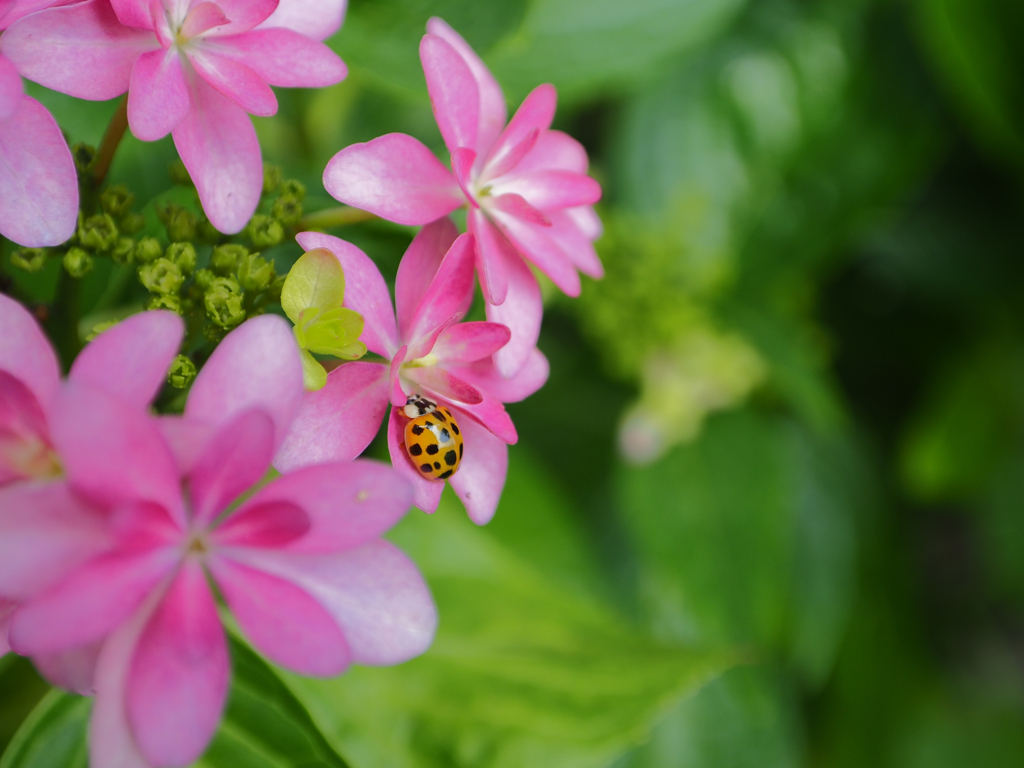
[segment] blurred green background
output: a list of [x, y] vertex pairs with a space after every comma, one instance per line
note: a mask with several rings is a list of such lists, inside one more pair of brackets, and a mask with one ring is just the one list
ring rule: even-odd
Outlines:
[[[344, 27], [331, 43], [352, 67], [348, 81], [326, 90], [280, 92], [281, 114], [256, 121], [267, 159], [308, 185], [307, 211], [332, 205], [318, 179], [334, 151], [390, 131], [411, 132], [444, 157], [418, 61], [418, 42], [429, 15], [445, 17], [485, 57], [515, 107], [536, 83], [553, 82], [561, 95], [556, 125], [584, 141], [606, 195], [599, 208], [608, 229], [598, 244], [608, 275], [571, 301], [550, 289], [541, 346], [552, 362], [550, 383], [529, 401], [509, 407], [521, 435], [496, 521], [477, 530], [448, 493], [434, 518], [414, 513], [392, 536], [421, 564], [443, 617], [437, 643], [425, 657], [393, 670], [357, 669], [337, 681], [306, 681], [274, 672], [236, 643], [236, 680], [227, 717], [204, 766], [464, 768], [1010, 767], [1024, 764], [1024, 4], [1012, 0], [354, 0]], [[1, 768], [85, 765], [83, 724], [89, 701], [48, 693], [23, 659], [0, 659], [0, 745], [12, 739]], [[110, 179], [129, 184], [143, 204], [169, 190], [173, 144], [125, 140]], [[364, 248], [391, 280], [412, 230], [373, 221], [334, 231]], [[97, 142], [116, 103], [87, 104], [36, 89], [73, 141]], [[94, 315], [142, 300], [128, 288], [111, 291], [109, 266], [87, 277], [83, 301]], [[4, 261], [4, 272], [46, 302], [56, 275], [20, 276]], [[272, 254], [285, 267], [300, 251], [289, 245]]]

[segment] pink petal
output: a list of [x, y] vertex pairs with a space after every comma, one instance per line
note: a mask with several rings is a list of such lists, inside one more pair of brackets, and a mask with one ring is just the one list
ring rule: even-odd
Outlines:
[[480, 95], [478, 86], [467, 63], [450, 43], [438, 36], [427, 34], [421, 39], [420, 56], [436, 120], [444, 141], [450, 152], [463, 148], [476, 149], [480, 115]]
[[339, 30], [346, 10], [347, 0], [281, 0], [277, 8], [266, 21], [261, 24], [260, 28], [286, 28], [315, 40], [324, 40]]
[[91, 644], [59, 653], [33, 656], [33, 663], [42, 676], [51, 684], [83, 696], [92, 695], [94, 691], [95, 671], [102, 643], [96, 642]]
[[306, 393], [288, 436], [274, 459], [274, 465], [280, 472], [289, 472], [305, 466], [330, 462], [350, 461], [360, 455], [378, 433], [388, 406], [388, 367], [376, 363], [352, 362], [340, 366], [328, 374], [327, 383], [321, 390]]
[[171, 550], [164, 549], [138, 553], [120, 552], [99, 556], [66, 576], [63, 580], [41, 594], [23, 602], [14, 616], [10, 630], [11, 646], [22, 655], [57, 653], [92, 643], [105, 637], [131, 616], [158, 584], [172, 572], [179, 555]]
[[[496, 437], [506, 444], [515, 444], [518, 440], [517, 432], [513, 422], [501, 403], [492, 396], [485, 396], [480, 403], [469, 405], [460, 403], [457, 408], [463, 412], [468, 413]], [[465, 417], [459, 420], [460, 425], [469, 417]]]
[[462, 37], [440, 18], [434, 17], [427, 22], [427, 33], [441, 38], [451, 45], [467, 64], [476, 82], [479, 94], [479, 120], [476, 143], [472, 148], [476, 150], [479, 161], [484, 159], [504, 127], [507, 119], [507, 107], [502, 89], [486, 66]]
[[188, 477], [194, 523], [206, 526], [236, 499], [261, 479], [270, 465], [274, 449], [274, 424], [270, 417], [261, 411], [253, 410], [244, 412], [222, 427], [208, 442], [205, 451]]
[[505, 302], [509, 286], [505, 263], [510, 259], [518, 257], [514, 248], [505, 237], [491, 222], [483, 211], [478, 209], [471, 209], [467, 216], [468, 232], [474, 236], [476, 243], [476, 265], [484, 298], [490, 304], [500, 304]]
[[11, 618], [16, 606], [15, 602], [0, 597], [0, 657], [4, 656], [11, 650], [8, 641], [8, 629]]
[[0, 370], [6, 371], [19, 380], [28, 388], [45, 409], [58, 391], [60, 370], [52, 347], [32, 315], [20, 304], [7, 296], [0, 294]]
[[448, 481], [465, 506], [470, 519], [478, 525], [484, 525], [492, 519], [498, 505], [507, 475], [508, 461], [508, 446], [471, 418], [459, 420], [462, 430], [465, 450], [458, 470]]
[[0, 490], [0, 592], [8, 598], [17, 599], [31, 596], [51, 586], [71, 571], [110, 547], [113, 541], [102, 517], [71, 494], [66, 482], [20, 483]]
[[402, 407], [406, 402], [406, 394], [402, 387], [400, 378], [401, 368], [407, 357], [408, 347], [404, 344], [395, 355], [390, 364], [389, 369], [389, 399], [392, 405]]
[[0, 122], [6, 121], [17, 111], [24, 93], [22, 81], [14, 65], [6, 58], [0, 55]]
[[226, 557], [211, 559], [210, 566], [214, 577], [241, 629], [256, 648], [272, 662], [299, 674], [317, 677], [334, 677], [344, 672], [351, 662], [351, 654], [344, 635], [336, 620], [311, 596], [288, 581], [233, 562]]
[[118, 400], [114, 396], [71, 380], [55, 400], [52, 413], [51, 434], [71, 486], [87, 499], [105, 509], [139, 501], [151, 501], [163, 507], [176, 519], [184, 520], [179, 480], [174, 460], [155, 423], [146, 413]]
[[6, 0], [5, 4], [0, 2], [0, 30], [6, 29], [16, 21], [26, 16], [51, 7], [69, 5], [80, 0]]
[[581, 289], [580, 279], [574, 264], [547, 232], [550, 227], [539, 226], [499, 211], [494, 211], [493, 215], [496, 223], [503, 233], [522, 255], [549, 277], [563, 292], [572, 297], [579, 296]]
[[600, 218], [592, 207], [585, 206], [578, 208], [568, 209], [563, 213], [574, 221], [575, 224], [583, 234], [587, 238], [592, 241], [597, 240], [603, 233], [603, 224]]
[[49, 9], [26, 17], [13, 25], [3, 35], [2, 50], [15, 64], [23, 76], [49, 88], [80, 98], [92, 100], [109, 100], [128, 90], [133, 65], [140, 54], [159, 48], [153, 32], [121, 25], [108, 0], [88, 0], [82, 3]]
[[140, 751], [152, 765], [189, 765], [201, 756], [215, 733], [226, 703], [230, 672], [227, 644], [214, 601], [201, 566], [197, 560], [186, 560], [166, 595], [143, 631], [135, 651], [126, 685], [126, 700], [128, 719]]
[[483, 360], [464, 366], [453, 368], [453, 372], [464, 380], [472, 384], [487, 396], [504, 403], [519, 402], [538, 391], [547, 381], [550, 369], [547, 359], [538, 349], [533, 348], [528, 355], [525, 362], [511, 378], [503, 377], [491, 360]]
[[535, 128], [516, 144], [505, 151], [501, 156], [494, 159], [487, 168], [488, 177], [497, 179], [515, 169], [519, 164], [535, 146], [540, 135], [540, 128]]
[[422, 228], [417, 234], [403, 256], [397, 271], [395, 293], [399, 333], [402, 339], [411, 339], [412, 323], [416, 312], [422, 303], [425, 295], [439, 269], [441, 262], [459, 235], [458, 231], [451, 219], [444, 217]]
[[[579, 270], [596, 279], [602, 278], [604, 274], [603, 266], [590, 238], [584, 228], [592, 229], [592, 224], [585, 220], [586, 213], [581, 215], [575, 212], [593, 211], [589, 208], [574, 208], [561, 211], [552, 211], [548, 213], [552, 226], [547, 233]], [[577, 222], [584, 221], [583, 227]]]
[[216, 38], [205, 43], [204, 48], [221, 56], [243, 62], [269, 84], [281, 87], [325, 87], [342, 81], [347, 76], [347, 68], [342, 60], [326, 45], [288, 29], [278, 28], [263, 28], [226, 38]]
[[554, 117], [557, 101], [557, 94], [553, 85], [545, 84], [537, 87], [528, 95], [495, 143], [485, 161], [481, 179], [490, 179], [494, 177], [492, 166], [500, 168], [509, 165], [504, 156], [515, 151], [518, 147], [535, 129], [543, 135], [549, 128]]
[[546, 169], [504, 177], [494, 187], [494, 195], [518, 194], [536, 208], [545, 211], [593, 204], [600, 200], [602, 193], [600, 184], [591, 177], [570, 171]]
[[436, 273], [414, 314], [409, 337], [411, 341], [409, 353], [410, 358], [418, 358], [428, 353], [431, 348], [419, 342], [455, 316], [461, 317], [469, 308], [472, 301], [475, 247], [473, 235], [463, 234], [457, 238], [442, 260]]
[[[391, 467], [375, 461], [358, 460], [345, 464], [335, 463], [309, 467], [282, 476], [257, 493], [237, 514], [241, 516], [251, 508], [283, 503], [294, 505], [308, 515], [311, 527], [306, 535], [287, 544], [288, 550], [314, 553], [335, 552], [358, 547], [390, 530], [405, 514], [413, 503], [412, 488]], [[214, 537], [216, 542], [229, 537], [236, 539], [235, 546], [245, 545], [232, 529], [234, 518], [230, 516]]]
[[323, 178], [324, 187], [337, 200], [400, 224], [414, 226], [423, 225], [447, 215], [465, 203], [466, 199], [453, 175], [421, 142], [405, 134], [391, 133], [377, 138], [367, 143], [350, 145], [335, 155], [327, 165]]
[[276, 96], [264, 79], [252, 69], [244, 64], [229, 58], [211, 53], [204, 48], [195, 48], [188, 56], [190, 62], [200, 76], [217, 90], [247, 112], [259, 116], [271, 116], [277, 112], [278, 106]]
[[244, 227], [255, 211], [262, 191], [263, 167], [259, 144], [252, 124], [245, 111], [200, 78], [195, 78], [191, 85], [192, 107], [173, 131], [174, 142], [180, 156], [196, 186], [205, 212], [216, 229], [227, 234], [235, 234]]
[[132, 132], [139, 140], [152, 141], [161, 139], [173, 130], [188, 112], [191, 103], [181, 64], [181, 59], [176, 49], [150, 51], [143, 54], [136, 60], [132, 73], [128, 104], [128, 117]]
[[546, 170], [561, 170], [584, 174], [588, 172], [589, 162], [586, 150], [576, 139], [561, 131], [553, 130], [541, 131], [536, 143], [532, 149], [515, 167], [516, 173], [527, 173]]
[[[29, 97], [23, 96], [14, 115], [0, 124], [0, 234], [22, 245], [33, 247], [55, 246], [69, 239], [76, 229], [79, 198], [76, 173], [69, 148], [52, 116], [41, 104]], [[4, 42], [11, 32], [4, 32]]]
[[218, 36], [236, 35], [250, 30], [266, 21], [278, 7], [278, 0], [215, 0], [216, 4], [232, 23], [213, 29], [212, 34]]
[[388, 448], [394, 469], [412, 485], [414, 490], [413, 504], [423, 512], [432, 513], [437, 509], [444, 487], [444, 482], [426, 480], [413, 465], [404, 448], [404, 429], [407, 419], [402, 415], [399, 408], [393, 407], [389, 416], [388, 431]]
[[150, 0], [109, 0], [119, 21], [124, 25], [148, 30], [152, 29], [153, 21], [150, 9]]
[[282, 548], [307, 534], [312, 524], [309, 515], [294, 503], [287, 501], [273, 501], [265, 503], [246, 504], [244, 509], [232, 514], [224, 523], [215, 529], [211, 536], [211, 541], [219, 548], [231, 547]]
[[543, 311], [540, 288], [534, 275], [520, 256], [514, 255], [505, 256], [504, 266], [509, 278], [509, 289], [505, 302], [500, 305], [486, 304], [487, 320], [507, 325], [512, 333], [510, 342], [495, 353], [493, 359], [498, 372], [504, 377], [512, 377], [521, 369], [535, 348], [539, 337]]
[[57, 470], [44, 414], [38, 401], [29, 389], [18, 379], [0, 369], [0, 487], [14, 481], [51, 476]]
[[224, 26], [230, 23], [230, 19], [226, 16], [221, 8], [213, 2], [194, 3], [188, 12], [181, 26], [180, 33], [183, 38], [190, 39], [216, 28]]
[[416, 386], [422, 394], [434, 394], [446, 400], [466, 404], [480, 404], [483, 400], [483, 396], [476, 388], [460, 379], [441, 367], [413, 368], [404, 373]]
[[544, 227], [550, 227], [551, 223], [547, 216], [529, 203], [521, 195], [503, 193], [488, 200], [488, 210], [503, 212], [522, 221], [522, 222]]
[[364, 330], [360, 338], [370, 350], [390, 360], [400, 345], [390, 294], [378, 268], [370, 258], [354, 245], [338, 238], [320, 233], [307, 232], [296, 235], [296, 239], [306, 252], [323, 247], [335, 254], [342, 265], [346, 281], [345, 306], [359, 313], [364, 319]]
[[415, 565], [395, 546], [385, 541], [375, 540], [357, 549], [335, 554], [312, 555], [303, 553], [273, 552], [253, 553], [245, 559], [246, 564], [290, 582], [314, 598], [341, 628], [355, 663], [366, 665], [392, 665], [401, 663], [422, 654], [431, 644], [437, 625], [437, 614], [428, 588]]
[[274, 446], [281, 445], [299, 408], [304, 392], [301, 363], [293, 334], [287, 322], [273, 314], [251, 318], [227, 335], [200, 372], [191, 389], [184, 416], [211, 425], [223, 425], [243, 412], [256, 409], [265, 412], [274, 422]]
[[179, 315], [165, 311], [149, 311], [129, 317], [101, 334], [88, 344], [73, 364], [69, 378], [102, 390], [117, 397], [130, 406], [142, 409], [147, 408], [165, 382], [170, 365], [177, 353], [184, 336], [185, 326]]
[[449, 326], [439, 337], [432, 350], [442, 363], [460, 364], [469, 363], [489, 357], [510, 341], [511, 333], [507, 326], [488, 322], [469, 322]]
[[214, 427], [206, 423], [177, 416], [162, 416], [157, 418], [157, 425], [174, 458], [180, 476], [187, 476], [193, 469], [206, 447], [206, 443], [214, 433]]
[[451, 153], [452, 168], [461, 190], [472, 207], [478, 208], [479, 204], [471, 190], [472, 182], [472, 168], [477, 156], [473, 149], [463, 148], [458, 148]]

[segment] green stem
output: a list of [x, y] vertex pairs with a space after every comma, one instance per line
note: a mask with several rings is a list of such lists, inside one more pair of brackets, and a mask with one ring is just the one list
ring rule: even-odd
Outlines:
[[56, 293], [48, 323], [48, 331], [61, 359], [64, 369], [68, 370], [81, 348], [78, 326], [80, 315], [80, 303], [81, 281], [73, 277], [61, 268]]
[[297, 224], [298, 230], [316, 230], [347, 226], [379, 218], [375, 215], [367, 211], [345, 205], [306, 214]]
[[102, 185], [109, 170], [118, 147], [128, 127], [127, 104], [127, 96], [124, 96], [119, 104], [107, 127], [98, 150], [94, 171], [95, 185], [97, 189]]

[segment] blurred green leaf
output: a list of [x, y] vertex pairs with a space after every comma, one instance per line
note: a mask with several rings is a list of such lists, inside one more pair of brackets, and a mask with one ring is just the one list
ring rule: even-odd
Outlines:
[[49, 690], [48, 684], [39, 677], [29, 660], [11, 653], [0, 657], [0, 755], [22, 723], [39, 701]]
[[88, 752], [86, 740], [86, 725], [91, 706], [90, 699], [63, 693], [55, 688], [47, 695], [21, 727], [0, 760], [0, 768], [88, 768]]

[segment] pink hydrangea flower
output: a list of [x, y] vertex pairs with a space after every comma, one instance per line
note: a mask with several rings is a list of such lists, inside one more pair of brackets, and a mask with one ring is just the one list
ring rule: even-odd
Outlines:
[[128, 91], [128, 120], [134, 136], [147, 142], [172, 134], [180, 156], [195, 183], [206, 214], [215, 227], [226, 233], [238, 233], [255, 211], [262, 190], [263, 172], [259, 143], [247, 113], [263, 116], [276, 114], [278, 104], [271, 87], [320, 87], [337, 83], [347, 75], [344, 63], [320, 40], [338, 28], [345, 1], [277, 0], [91, 0], [36, 13], [13, 24], [0, 42], [0, 49], [17, 64], [23, 75], [46, 86], [83, 99], [106, 100]]
[[229, 687], [228, 645], [208, 578], [212, 578], [245, 636], [270, 660], [302, 674], [332, 677], [353, 664], [394, 664], [424, 652], [432, 640], [437, 616], [428, 590], [412, 561], [379, 537], [402, 517], [412, 502], [412, 489], [388, 466], [365, 461], [310, 467], [273, 481], [233, 508], [234, 503], [263, 478], [298, 408], [303, 393], [301, 363], [291, 330], [281, 318], [265, 315], [247, 322], [226, 337], [195, 380], [183, 417], [155, 418], [84, 382], [72, 380], [54, 396], [52, 438], [64, 466], [66, 481], [14, 484], [0, 491], [0, 592], [21, 601], [10, 622], [10, 644], [17, 652], [32, 656], [43, 671], [70, 687], [96, 693], [90, 727], [91, 765], [97, 768], [189, 765], [205, 751], [222, 715]]
[[[0, 234], [23, 246], [38, 247], [58, 245], [71, 237], [76, 227], [79, 199], [76, 171], [70, 151], [59, 128], [51, 115], [39, 102], [24, 94], [21, 78], [13, 62], [0, 54]], [[0, 31], [32, 11], [54, 4], [55, 0], [23, 2], [0, 2]]]
[[442, 20], [433, 18], [419, 50], [439, 130], [451, 155], [451, 172], [420, 141], [403, 134], [391, 134], [341, 150], [327, 166], [324, 176], [325, 187], [336, 199], [405, 225], [423, 225], [468, 204], [468, 227], [476, 242], [476, 265], [487, 306], [487, 319], [507, 325], [512, 331], [512, 341], [494, 356], [500, 373], [511, 377], [528, 359], [539, 335], [542, 310], [539, 286], [523, 259], [535, 265], [569, 296], [581, 292], [578, 270], [597, 278], [604, 272], [591, 242], [601, 235], [601, 224], [591, 206], [601, 197], [601, 187], [587, 175], [588, 157], [582, 146], [568, 135], [550, 129], [557, 101], [554, 86], [542, 85], [532, 92], [506, 126], [506, 102], [500, 86], [468, 44]]
[[389, 413], [388, 440], [393, 466], [415, 486], [415, 505], [426, 512], [436, 511], [445, 482], [424, 480], [400, 446], [406, 419], [401, 408], [412, 394], [423, 395], [450, 408], [461, 429], [465, 452], [459, 468], [449, 481], [473, 521], [485, 525], [494, 515], [507, 474], [507, 446], [517, 441], [516, 430], [502, 403], [522, 400], [541, 387], [549, 375], [547, 360], [535, 347], [518, 374], [508, 381], [496, 373], [490, 357], [509, 341], [508, 327], [492, 322], [459, 322], [473, 301], [473, 235], [459, 235], [453, 223], [445, 217], [422, 229], [402, 258], [396, 281], [397, 320], [385, 282], [373, 262], [360, 249], [335, 237], [309, 232], [297, 237], [304, 249], [325, 248], [338, 256], [346, 274], [346, 305], [364, 316], [362, 340], [370, 351], [383, 356], [389, 364], [357, 362], [341, 365], [329, 374], [326, 387], [306, 395], [289, 437], [274, 462], [282, 471], [325, 461], [351, 460], [362, 452], [377, 433], [383, 417]]

